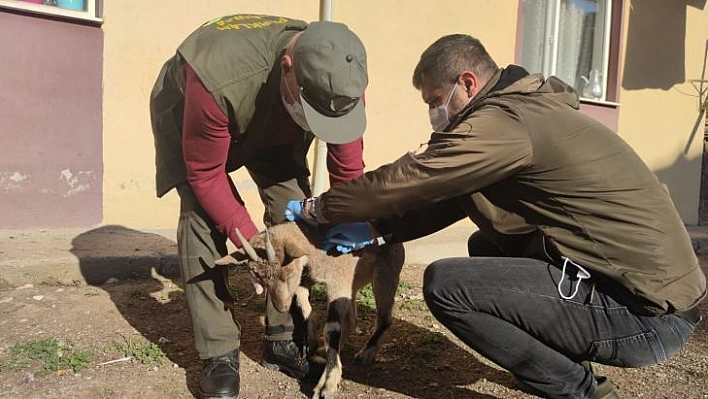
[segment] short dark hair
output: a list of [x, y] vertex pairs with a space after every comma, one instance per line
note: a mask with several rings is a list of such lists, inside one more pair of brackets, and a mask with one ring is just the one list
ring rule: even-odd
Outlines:
[[420, 90], [424, 82], [435, 87], [441, 87], [446, 83], [452, 83], [463, 70], [470, 70], [483, 79], [489, 79], [498, 70], [498, 66], [488, 53], [485, 48], [479, 40], [471, 36], [463, 34], [453, 34], [442, 37], [429, 46], [422, 54], [413, 74], [413, 85], [416, 89]]

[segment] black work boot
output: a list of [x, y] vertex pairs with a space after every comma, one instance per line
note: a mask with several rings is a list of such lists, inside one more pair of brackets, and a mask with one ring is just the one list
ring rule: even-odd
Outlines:
[[240, 386], [239, 363], [239, 350], [237, 349], [224, 355], [212, 358], [206, 360], [204, 366], [200, 379], [199, 390], [200, 398], [205, 399], [214, 399], [237, 398]]
[[308, 373], [309, 367], [307, 359], [303, 352], [293, 340], [287, 341], [264, 341], [262, 359], [261, 364], [268, 369], [273, 370], [279, 370], [292, 377], [298, 379], [305, 377]]

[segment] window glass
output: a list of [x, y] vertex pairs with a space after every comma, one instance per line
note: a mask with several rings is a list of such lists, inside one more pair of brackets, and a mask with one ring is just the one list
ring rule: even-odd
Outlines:
[[5, 8], [17, 9], [33, 13], [57, 16], [70, 18], [87, 20], [101, 22], [98, 13], [98, 0], [0, 0], [0, 7]]
[[86, 0], [43, 0], [43, 4], [57, 7], [70, 10], [79, 11], [86, 11]]
[[606, 101], [608, 64], [610, 43], [611, 0], [521, 0], [519, 43], [520, 52], [519, 63], [532, 73], [542, 73], [547, 76], [555, 75], [567, 83], [575, 87], [582, 98], [601, 101]]

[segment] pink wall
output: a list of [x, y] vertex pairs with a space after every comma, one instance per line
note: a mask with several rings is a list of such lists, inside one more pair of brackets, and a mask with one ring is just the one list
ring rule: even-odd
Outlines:
[[28, 228], [81, 227], [99, 224], [102, 219], [102, 77], [103, 33], [99, 27], [0, 10], [0, 47], [2, 54], [0, 65], [0, 228]]
[[618, 128], [619, 108], [614, 106], [604, 106], [586, 103], [581, 103], [580, 111], [598, 120], [610, 128], [615, 132], [618, 132]]

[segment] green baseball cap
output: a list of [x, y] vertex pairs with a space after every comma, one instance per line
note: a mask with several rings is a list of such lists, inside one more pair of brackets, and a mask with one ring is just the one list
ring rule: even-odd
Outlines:
[[359, 39], [345, 24], [328, 21], [312, 22], [298, 38], [293, 49], [295, 76], [299, 87], [306, 120], [313, 133], [319, 138], [328, 143], [339, 144], [352, 142], [362, 135], [366, 126], [366, 119], [363, 101], [364, 92], [368, 84], [366, 54], [363, 44]]

